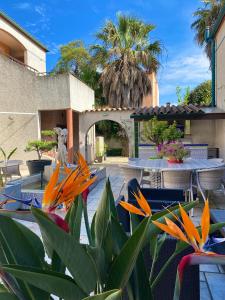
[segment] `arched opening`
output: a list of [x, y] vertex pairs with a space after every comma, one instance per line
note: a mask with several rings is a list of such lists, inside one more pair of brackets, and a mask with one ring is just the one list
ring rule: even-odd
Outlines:
[[4, 55], [9, 56], [21, 62], [26, 64], [26, 56], [25, 58], [26, 50], [25, 48], [16, 38], [6, 31], [2, 29], [0, 29], [0, 53]]
[[90, 162], [94, 161], [97, 162], [101, 162], [108, 158], [112, 159], [120, 157], [129, 157], [129, 139], [128, 134], [125, 128], [118, 122], [111, 120], [101, 120], [94, 123], [90, 126], [86, 133], [85, 138], [85, 155], [86, 159]]

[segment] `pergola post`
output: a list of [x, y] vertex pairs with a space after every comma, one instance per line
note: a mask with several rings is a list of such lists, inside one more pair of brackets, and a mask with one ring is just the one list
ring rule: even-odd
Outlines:
[[71, 108], [69, 109], [66, 110], [67, 131], [68, 129], [67, 142], [68, 160], [69, 163], [73, 163], [74, 159], [73, 139], [73, 111]]
[[138, 151], [139, 153], [138, 149], [139, 139], [139, 123], [136, 121], [134, 121], [134, 149], [135, 147], [134, 151], [135, 149], [134, 155], [137, 159], [139, 155]]

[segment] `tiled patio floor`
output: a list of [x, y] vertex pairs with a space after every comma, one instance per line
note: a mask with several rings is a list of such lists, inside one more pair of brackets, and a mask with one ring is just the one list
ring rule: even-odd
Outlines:
[[[221, 266], [211, 265], [200, 265], [200, 276], [201, 296], [201, 300], [225, 300], [225, 274]], [[113, 161], [108, 161], [106, 164], [107, 172], [107, 176], [109, 176], [112, 187], [113, 193], [116, 200], [118, 198], [123, 182], [123, 178], [120, 170], [118, 165]], [[105, 180], [102, 180], [91, 192], [88, 197], [88, 211], [89, 219], [91, 220], [94, 214], [101, 196], [105, 184]], [[211, 196], [210, 200], [210, 204], [211, 208], [225, 209], [225, 197], [222, 192], [218, 192]], [[201, 209], [201, 203], [199, 208], [195, 209], [194, 216], [194, 221], [197, 225], [200, 221]], [[86, 243], [87, 239], [84, 222], [82, 222], [81, 233], [81, 241]], [[35, 232], [40, 235], [40, 233], [35, 223], [31, 224], [30, 222], [22, 222], [25, 224]], [[126, 162], [123, 159], [120, 163]]]

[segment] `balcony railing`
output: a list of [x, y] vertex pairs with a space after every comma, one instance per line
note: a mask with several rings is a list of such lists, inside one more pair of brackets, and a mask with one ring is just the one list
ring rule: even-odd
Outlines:
[[31, 71], [37, 74], [37, 76], [39, 72], [40, 73], [39, 71], [34, 68], [24, 63], [12, 56], [8, 54], [4, 53], [5, 54], [1, 53], [0, 54], [6, 57], [12, 61], [17, 63], [18, 64]]

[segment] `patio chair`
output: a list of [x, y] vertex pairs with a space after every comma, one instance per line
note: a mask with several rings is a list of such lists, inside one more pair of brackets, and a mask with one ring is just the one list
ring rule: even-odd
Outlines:
[[22, 177], [20, 171], [20, 162], [17, 160], [13, 161], [15, 160], [10, 160], [10, 165], [7, 165], [7, 162], [6, 165], [7, 166], [1, 167], [2, 173], [5, 178], [9, 178], [12, 179], [12, 176], [16, 176], [21, 178]]
[[126, 187], [128, 183], [131, 179], [136, 178], [138, 182], [141, 186], [144, 184], [146, 184], [150, 182], [146, 180], [143, 180], [143, 169], [140, 169], [136, 168], [126, 165], [119, 165], [119, 167], [122, 171], [122, 174], [124, 178], [124, 182], [120, 191], [120, 194], [123, 189], [125, 185]]
[[121, 192], [126, 185], [127, 187], [128, 182], [133, 178], [136, 178], [139, 184], [141, 182], [142, 176], [142, 169], [138, 169], [127, 165], [119, 165], [120, 170], [122, 171], [122, 175], [124, 179], [123, 184], [121, 188], [120, 193], [121, 195]]
[[[193, 201], [194, 197], [193, 196], [192, 175], [192, 171], [190, 170], [170, 170], [166, 169], [161, 171], [161, 178], [162, 188], [173, 189], [180, 189], [184, 191], [185, 191], [185, 200], [191, 202], [189, 201]], [[193, 216], [194, 212], [193, 208], [191, 211], [191, 216]]]
[[[197, 186], [204, 200], [206, 200], [207, 197], [208, 196], [209, 197], [209, 193], [210, 191], [222, 189], [224, 190], [224, 185], [223, 181], [225, 172], [225, 167], [221, 167], [223, 168], [214, 168], [210, 169], [198, 170], [196, 172], [197, 182]], [[206, 193], [207, 191], [208, 195], [206, 196], [205, 191]]]

